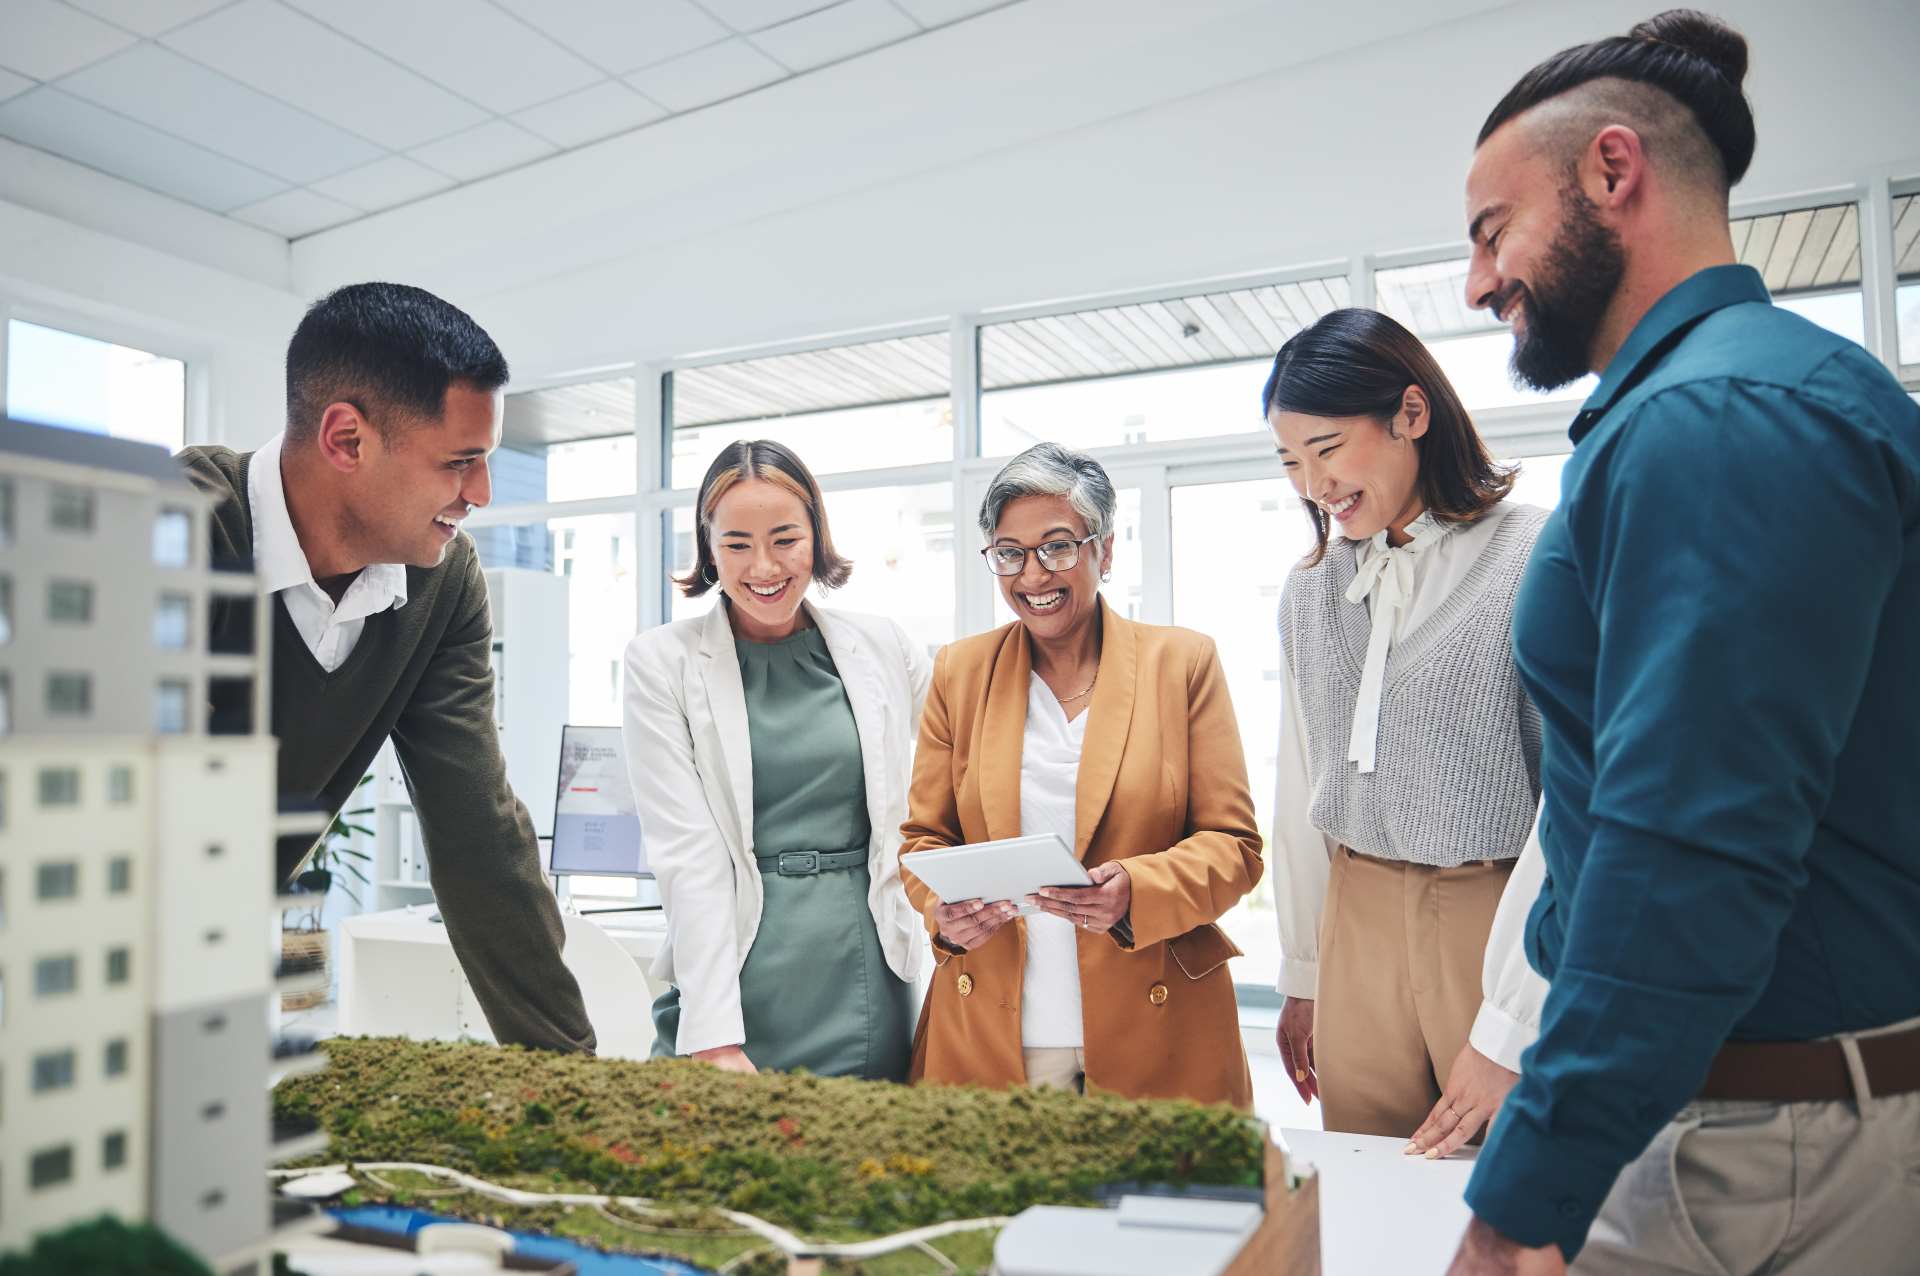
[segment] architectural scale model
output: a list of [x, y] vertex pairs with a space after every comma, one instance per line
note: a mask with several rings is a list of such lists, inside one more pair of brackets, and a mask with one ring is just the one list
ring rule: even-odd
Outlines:
[[[210, 562], [207, 508], [162, 448], [0, 419], [0, 1251], [25, 1251], [36, 1236], [103, 1214], [156, 1226], [220, 1273], [261, 1269], [270, 1256], [272, 1208], [263, 1170], [270, 1159], [311, 1150], [311, 1135], [275, 1149], [267, 1089], [278, 1076], [320, 1063], [305, 1044], [274, 1039], [277, 989], [301, 976], [275, 970], [280, 904], [272, 874], [276, 838], [315, 839], [325, 819], [276, 813], [274, 740], [269, 733], [267, 616], [248, 565]], [[253, 620], [243, 649], [209, 649], [213, 607], [238, 608]]]

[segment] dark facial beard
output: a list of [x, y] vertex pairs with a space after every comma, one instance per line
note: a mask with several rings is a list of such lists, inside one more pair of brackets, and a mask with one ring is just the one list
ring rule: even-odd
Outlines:
[[1527, 318], [1523, 334], [1517, 337], [1510, 365], [1515, 379], [1541, 392], [1559, 389], [1589, 372], [1594, 341], [1603, 318], [1620, 285], [1625, 269], [1624, 249], [1618, 234], [1599, 220], [1595, 205], [1571, 182], [1561, 191], [1562, 222], [1533, 285], [1525, 288], [1521, 300]]

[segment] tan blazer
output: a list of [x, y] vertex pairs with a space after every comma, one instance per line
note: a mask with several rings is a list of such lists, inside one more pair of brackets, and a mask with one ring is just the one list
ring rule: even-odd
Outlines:
[[[1252, 1092], [1227, 959], [1239, 952], [1213, 923], [1255, 886], [1263, 867], [1239, 732], [1213, 642], [1194, 631], [1126, 622], [1102, 602], [1103, 648], [1077, 782], [1075, 852], [1086, 865], [1123, 860], [1131, 882], [1131, 935], [1078, 933], [1087, 1086], [1130, 1097], [1179, 1097], [1251, 1108]], [[1017, 623], [949, 645], [938, 654], [921, 724], [903, 838], [901, 875], [909, 897], [934, 933], [932, 892], [909, 871], [914, 851], [1019, 836], [1021, 756], [1032, 665], [1025, 627]], [[1003, 1087], [1026, 1082], [1020, 1036], [1026, 924], [1018, 918], [976, 951], [955, 955], [935, 945], [936, 970], [915, 1038], [911, 1074], [915, 1080]]]

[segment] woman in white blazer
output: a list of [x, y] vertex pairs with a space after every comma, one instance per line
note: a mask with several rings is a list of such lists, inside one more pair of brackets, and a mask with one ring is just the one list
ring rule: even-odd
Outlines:
[[906, 900], [897, 869], [912, 749], [931, 664], [892, 620], [831, 611], [804, 601], [808, 585], [841, 586], [852, 566], [834, 550], [818, 485], [805, 465], [781, 444], [754, 441], [729, 444], [709, 467], [696, 500], [696, 562], [678, 585], [690, 598], [716, 590], [721, 597], [706, 615], [640, 632], [625, 657], [624, 744], [650, 865], [657, 877], [669, 934], [652, 973], [672, 986], [655, 1002], [656, 1055], [687, 1055], [736, 1071], [806, 1069], [817, 1074], [904, 1080], [915, 1017], [914, 986], [925, 945], [919, 916]]

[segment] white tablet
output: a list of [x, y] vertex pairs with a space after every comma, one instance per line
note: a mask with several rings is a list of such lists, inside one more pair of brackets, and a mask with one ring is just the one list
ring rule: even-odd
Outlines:
[[927, 885], [944, 904], [973, 899], [1020, 902], [1022, 913], [1030, 914], [1039, 910], [1023, 901], [1043, 887], [1076, 887], [1093, 885], [1089, 875], [1058, 835], [1050, 833], [916, 852], [902, 857], [902, 865]]

